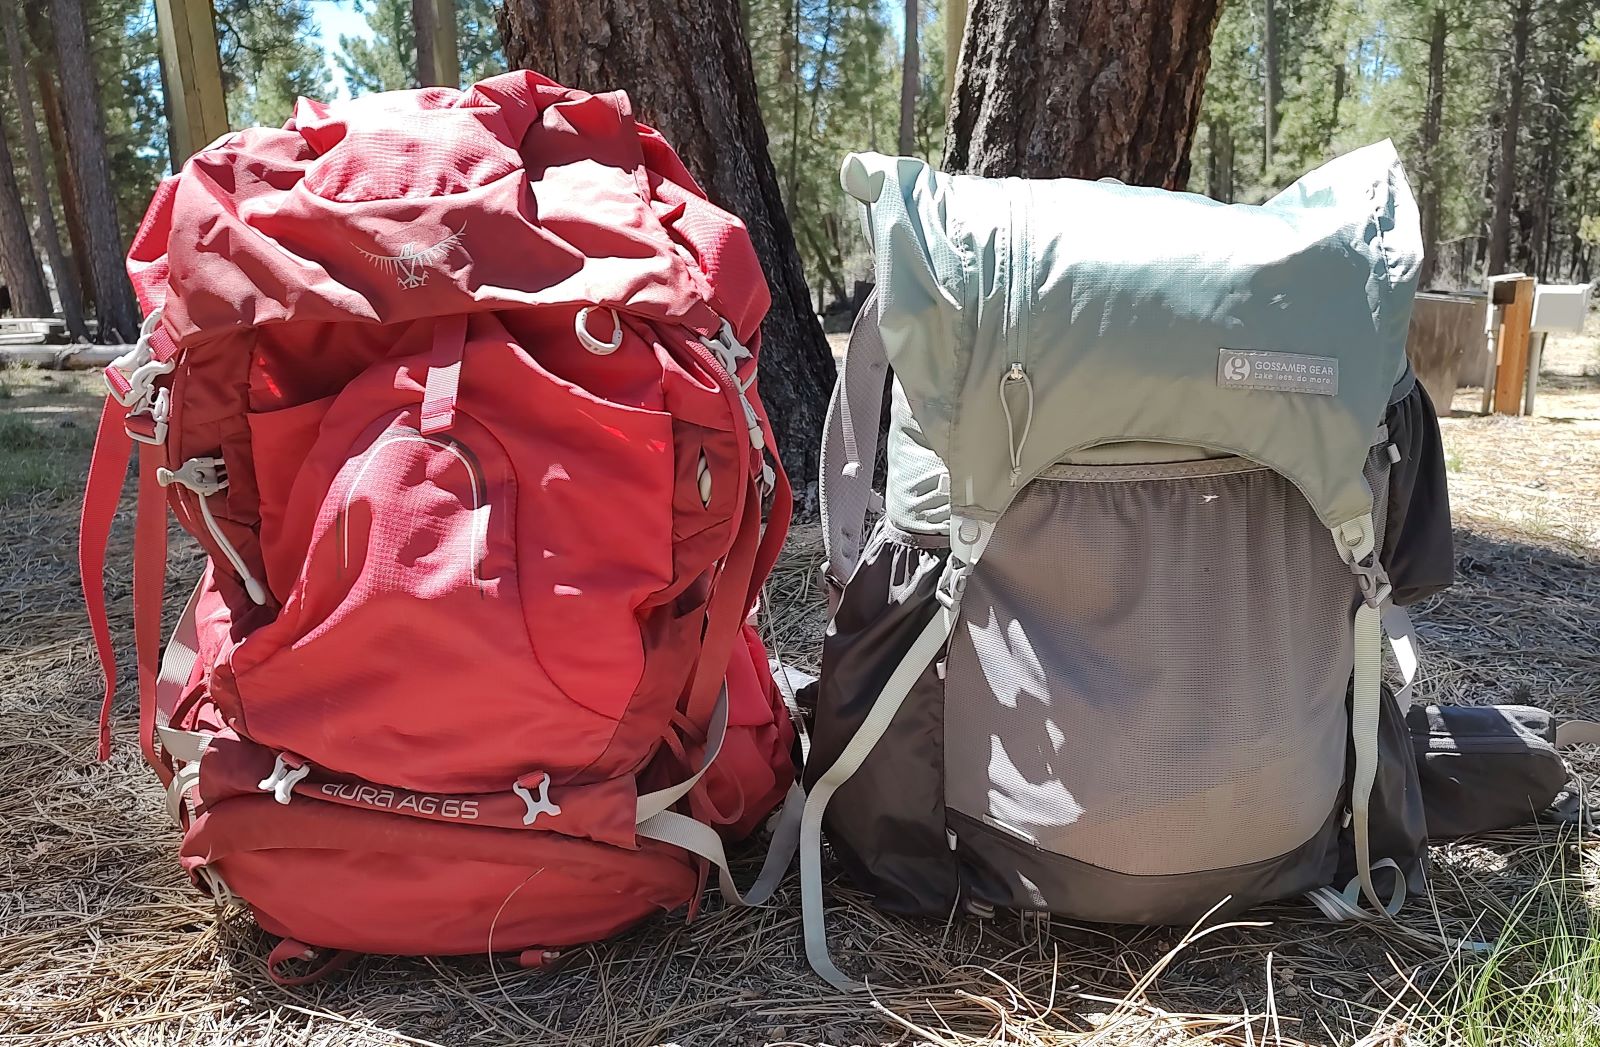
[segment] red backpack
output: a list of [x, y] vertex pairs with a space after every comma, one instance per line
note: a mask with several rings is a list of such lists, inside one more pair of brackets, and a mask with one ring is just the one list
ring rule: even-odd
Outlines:
[[[79, 566], [107, 686], [100, 735], [105, 758], [115, 672], [102, 583], [106, 543], [133, 443], [140, 445], [134, 593], [141, 745], [183, 830], [181, 864], [204, 890], [247, 901], [263, 929], [283, 937], [268, 966], [279, 981], [308, 981], [357, 952], [442, 955], [519, 949], [529, 964], [697, 900], [710, 861], [733, 899], [720, 839], [747, 836], [793, 788], [791, 725], [748, 615], [785, 535], [791, 498], [754, 385], [759, 324], [770, 301], [745, 227], [708, 202], [664, 139], [634, 121], [625, 94], [590, 95], [517, 71], [465, 90], [431, 89], [370, 96], [331, 106], [303, 100], [285, 128], [235, 132], [197, 155], [159, 188], [130, 254], [129, 269], [148, 319], [137, 347], [106, 370], [110, 389], [85, 495]], [[164, 655], [158, 653], [168, 506], [210, 560]], [[767, 894], [788, 858], [780, 845], [757, 887]], [[778, 835], [792, 839], [799, 806], [791, 803]]]

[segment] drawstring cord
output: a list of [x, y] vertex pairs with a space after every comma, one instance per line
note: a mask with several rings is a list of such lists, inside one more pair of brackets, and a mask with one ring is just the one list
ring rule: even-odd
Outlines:
[[[1030, 433], [1034, 410], [1034, 389], [1030, 378], [1021, 363], [1013, 362], [999, 384], [999, 398], [1006, 424], [1011, 469], [1010, 480], [1012, 487], [1017, 486], [1022, 471], [1021, 459]], [[1007, 394], [1008, 386], [1017, 382], [1021, 383], [1026, 393], [1026, 412], [1023, 421], [1020, 439], [1016, 435], [1013, 415]]]

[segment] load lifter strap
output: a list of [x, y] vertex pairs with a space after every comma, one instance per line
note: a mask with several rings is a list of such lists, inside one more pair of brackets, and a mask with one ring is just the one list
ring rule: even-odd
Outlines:
[[831, 603], [853, 573], [865, 541], [865, 524], [868, 513], [882, 504], [872, 484], [889, 362], [876, 316], [876, 291], [869, 295], [858, 314], [828, 408], [820, 464], [820, 504], [826, 561], [824, 567]]

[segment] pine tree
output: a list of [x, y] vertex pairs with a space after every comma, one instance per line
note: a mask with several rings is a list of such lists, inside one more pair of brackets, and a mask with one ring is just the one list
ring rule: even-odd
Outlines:
[[[771, 291], [772, 305], [762, 329], [761, 382], [786, 467], [804, 503], [816, 471], [823, 418], [834, 375], [833, 359], [813, 310], [762, 117], [750, 52], [744, 40], [739, 0], [508, 0], [502, 24], [508, 58], [519, 65], [538, 69], [569, 85], [587, 90], [625, 89], [643, 120], [663, 133], [713, 200], [741, 217], [748, 227]], [[692, 61], [663, 60], [663, 55], [694, 56]], [[791, 101], [791, 127], [800, 124]]]
[[230, 121], [235, 126], [280, 125], [288, 118], [298, 97], [325, 98], [332, 83], [324, 50], [316, 39], [317, 26], [308, 0], [215, 0], [214, 7]]
[[75, 168], [89, 241], [90, 267], [95, 287], [96, 311], [101, 340], [130, 342], [137, 334], [139, 323], [132, 292], [123, 268], [123, 246], [108, 154], [105, 121], [95, 76], [82, 0], [52, 0], [51, 8], [70, 160]]

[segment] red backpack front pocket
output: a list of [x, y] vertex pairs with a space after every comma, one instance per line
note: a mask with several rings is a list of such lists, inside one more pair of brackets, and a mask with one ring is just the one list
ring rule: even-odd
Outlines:
[[[546, 375], [515, 347], [491, 339], [466, 347], [452, 425], [428, 434], [419, 429], [421, 365], [415, 358], [367, 373], [332, 404], [293, 487], [281, 543], [305, 553], [279, 618], [242, 642], [231, 660], [231, 691], [242, 731], [262, 744], [370, 781], [443, 792], [507, 789], [532, 770], [561, 781], [628, 774], [644, 755], [606, 752], [644, 671], [639, 606], [671, 580], [670, 526], [616, 491], [672, 483], [670, 418], [663, 413], [614, 405]], [[505, 416], [510, 402], [540, 421]]]

